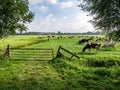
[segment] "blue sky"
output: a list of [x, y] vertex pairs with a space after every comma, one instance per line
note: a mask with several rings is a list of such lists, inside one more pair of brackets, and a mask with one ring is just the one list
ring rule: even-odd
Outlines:
[[93, 18], [85, 15], [87, 15], [87, 14], [79, 10], [81, 9], [77, 6], [80, 3], [76, 0], [29, 0], [29, 4], [30, 10], [34, 12], [35, 14], [35, 15], [34, 19], [32, 23], [28, 24], [29, 31], [46, 32], [59, 32], [57, 31], [66, 32], [83, 32], [92, 31], [94, 30], [93, 26], [89, 23], [88, 22], [88, 21]]

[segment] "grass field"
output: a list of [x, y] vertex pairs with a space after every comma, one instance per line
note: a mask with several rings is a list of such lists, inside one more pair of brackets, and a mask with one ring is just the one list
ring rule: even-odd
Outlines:
[[[57, 39], [57, 35], [56, 38], [51, 38], [49, 42], [47, 36], [33, 36], [27, 35], [29, 36], [12, 36], [0, 40], [0, 50], [3, 51], [5, 50], [8, 44], [12, 47], [17, 48], [15, 47], [32, 48], [52, 48], [54, 51], [54, 56], [56, 56], [57, 50], [60, 45], [66, 49], [74, 53], [80, 57], [80, 59], [74, 57], [70, 60], [71, 55], [62, 50], [61, 51], [64, 56], [57, 58], [56, 58], [51, 61], [46, 62], [44, 61], [24, 60], [8, 60], [8, 58], [3, 58], [1, 52], [0, 63], [0, 90], [120, 90], [120, 42], [116, 42], [116, 47], [115, 49], [111, 48], [108, 48], [100, 50], [100, 52], [96, 52], [96, 50], [92, 49], [91, 52], [87, 51], [84, 53], [82, 53], [82, 48], [86, 45], [84, 44], [79, 45], [78, 42], [82, 37], [78, 39], [76, 35], [74, 38], [68, 38], [68, 36], [62, 36], [66, 38], [63, 38]], [[105, 42], [101, 41], [97, 41], [102, 44]]]

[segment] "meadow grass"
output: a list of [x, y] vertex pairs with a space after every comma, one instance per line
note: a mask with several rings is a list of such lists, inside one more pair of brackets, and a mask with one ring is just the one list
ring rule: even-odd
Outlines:
[[[0, 90], [52, 90], [102, 90], [119, 90], [120, 86], [120, 66], [119, 68], [120, 62], [120, 43], [118, 42], [117, 41], [116, 48], [116, 49], [111, 48], [103, 49], [98, 53], [97, 54], [96, 50], [92, 49], [91, 52], [87, 51], [84, 53], [82, 53], [82, 49], [85, 45], [86, 44], [79, 45], [78, 42], [81, 38], [77, 38], [77, 37], [71, 39], [66, 36], [65, 35], [66, 38], [59, 39], [55, 38], [50, 39], [50, 41], [47, 40], [47, 36], [43, 36], [46, 38], [41, 39], [37, 38], [40, 36], [15, 36], [13, 37], [15, 38], [11, 37], [4, 39], [4, 43], [2, 40], [0, 41], [1, 45], [5, 45], [5, 46], [0, 47], [1, 50], [4, 50], [6, 45], [8, 44], [13, 47], [18, 47], [22, 45], [25, 48], [50, 48], [54, 49], [54, 54], [56, 57], [57, 50], [60, 45], [66, 49], [74, 53], [80, 57], [80, 59], [74, 57], [70, 60], [71, 55], [62, 50], [61, 51], [61, 52], [64, 56], [57, 58], [55, 58], [51, 61], [46, 62], [40, 61], [28, 60], [8, 60], [7, 56], [6, 58], [0, 57]], [[39, 40], [39, 43], [34, 44], [30, 44], [33, 43], [37, 41], [38, 42]], [[35, 53], [30, 51], [29, 51], [29, 53]], [[100, 43], [102, 43], [103, 44], [104, 43], [100, 41]], [[22, 52], [23, 54], [26, 52]]]

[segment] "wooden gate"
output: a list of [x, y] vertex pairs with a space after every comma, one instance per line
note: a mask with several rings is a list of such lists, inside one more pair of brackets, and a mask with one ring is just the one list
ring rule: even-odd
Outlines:
[[19, 48], [21, 49], [17, 48], [11, 48], [8, 46], [7, 50], [7, 54], [11, 61], [12, 60], [36, 60], [45, 61], [52, 60], [54, 58], [54, 54], [53, 49], [47, 48]]

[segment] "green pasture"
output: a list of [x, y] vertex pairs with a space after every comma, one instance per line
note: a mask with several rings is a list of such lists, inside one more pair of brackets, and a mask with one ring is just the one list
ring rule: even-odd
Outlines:
[[[92, 49], [91, 49], [90, 53], [87, 49], [83, 54], [82, 49], [86, 44], [86, 43], [80, 45], [78, 42], [82, 37], [75, 36], [74, 38], [69, 38], [69, 36], [65, 35], [58, 39], [59, 36], [56, 36], [48, 41], [48, 40], [47, 36], [33, 36], [29, 35], [27, 36], [11, 36], [6, 38], [0, 39], [0, 51], [1, 49], [0, 58], [0, 90], [52, 90], [102, 90], [119, 90], [120, 88], [120, 42], [116, 42], [116, 47], [115, 49], [111, 48], [105, 48], [100, 50], [100, 52], [96, 52], [96, 50]], [[32, 56], [31, 55], [26, 57], [30, 57], [37, 54], [36, 53], [35, 51], [20, 51], [23, 55], [15, 56], [17, 58], [22, 57], [23, 59], [21, 60], [10, 60], [6, 57], [2, 56], [8, 44], [13, 48], [52, 48], [54, 51], [54, 57], [56, 57], [56, 54], [58, 50], [59, 45], [60, 46], [79, 56], [80, 58], [73, 57], [72, 59], [68, 59], [72, 56], [70, 54], [62, 50], [61, 51], [61, 52], [63, 56], [55, 58], [51, 61], [44, 61], [26, 60], [24, 59], [24, 55], [26, 53], [32, 53]], [[104, 41], [98, 41], [99, 44], [100, 42], [103, 46]], [[96, 38], [96, 35], [94, 39], [90, 42], [95, 42]], [[14, 52], [11, 54], [15, 54], [19, 52]], [[100, 36], [98, 37], [102, 37], [104, 36]]]
[[[0, 39], [0, 50], [4, 50], [7, 46], [8, 44], [12, 47], [14, 48], [23, 47], [37, 43], [41, 42], [39, 41], [44, 41], [44, 39], [40, 40], [39, 37], [40, 36], [28, 35], [18, 35], [16, 36], [12, 36]], [[43, 35], [42, 37], [44, 37]]]

